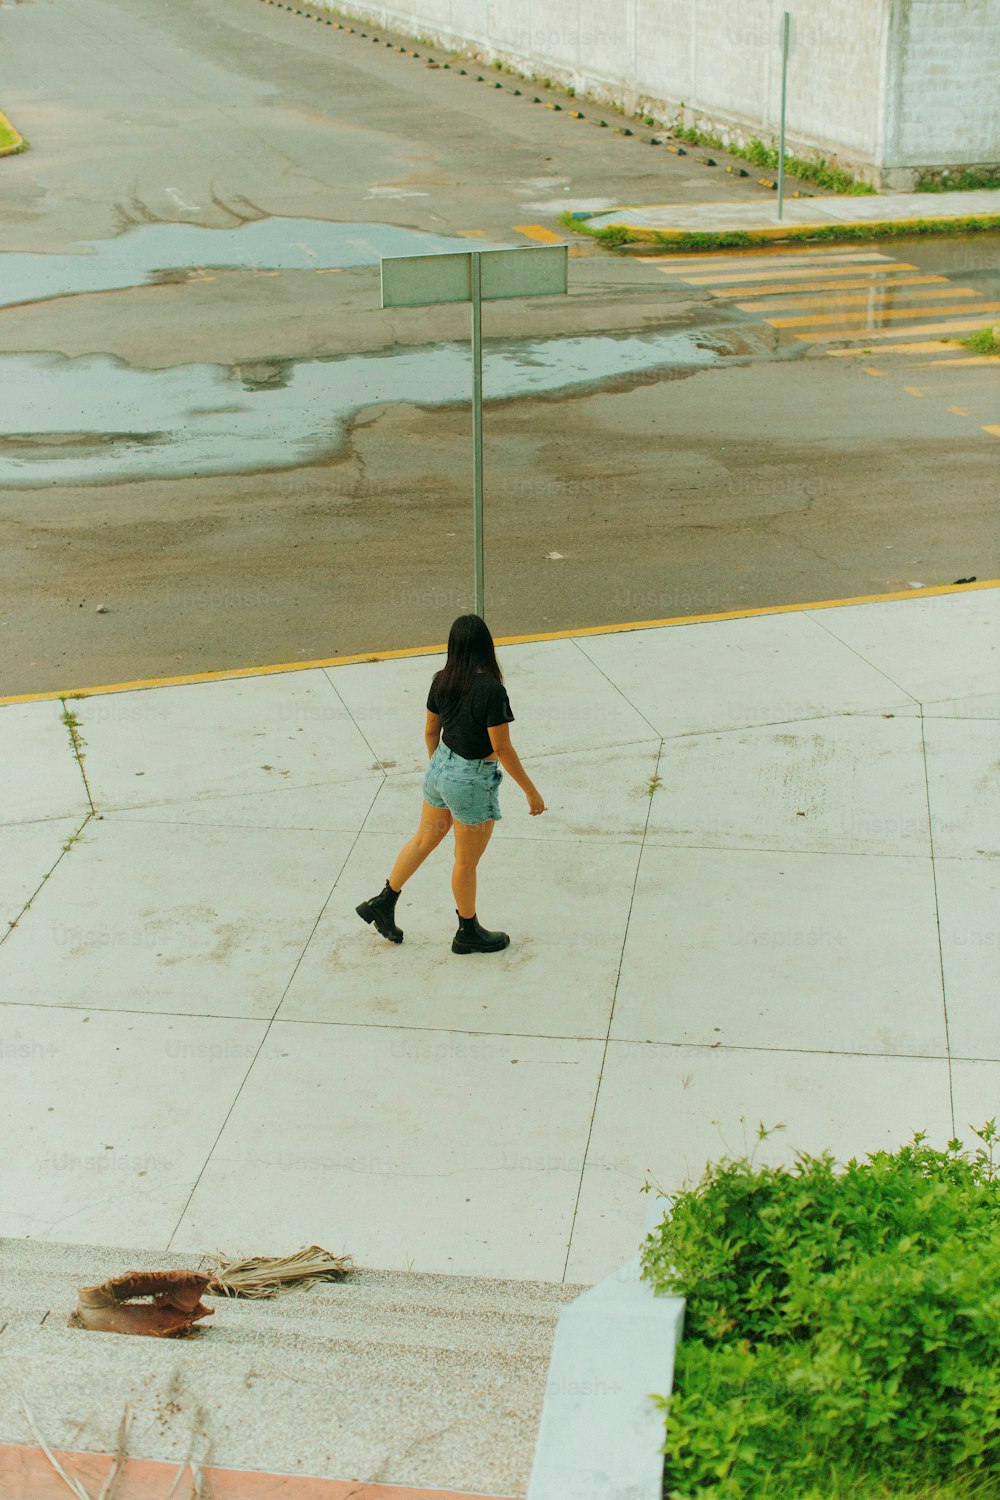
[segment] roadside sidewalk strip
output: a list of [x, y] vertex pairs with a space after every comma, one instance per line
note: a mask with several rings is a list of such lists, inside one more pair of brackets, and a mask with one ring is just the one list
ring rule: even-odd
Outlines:
[[623, 254], [641, 254], [645, 245], [667, 246], [675, 240], [683, 250], [715, 254], [722, 249], [779, 243], [804, 245], [819, 238], [840, 243], [854, 238], [909, 237], [924, 234], [971, 233], [1000, 227], [1000, 189], [987, 188], [938, 194], [929, 193], [812, 196], [786, 203], [782, 219], [758, 202], [628, 205], [609, 210], [573, 214], [581, 220], [581, 231], [599, 238], [612, 231], [611, 248]]

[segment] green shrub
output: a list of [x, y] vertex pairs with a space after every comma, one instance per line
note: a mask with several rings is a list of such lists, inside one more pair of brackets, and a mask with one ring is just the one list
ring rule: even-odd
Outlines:
[[[786, 152], [784, 167], [787, 175], [816, 184], [841, 194], [856, 195], [871, 195], [876, 190], [869, 184], [852, 176], [848, 171], [830, 165], [824, 158], [817, 162], [796, 158]], [[758, 167], [777, 172], [779, 160], [779, 150], [777, 146], [768, 146], [756, 138], [750, 140], [744, 148], [731, 148], [734, 153], [749, 160]]]
[[917, 180], [916, 191], [932, 192], [962, 191], [984, 189], [994, 189], [1000, 187], [1000, 166], [987, 166], [979, 168], [970, 168], [955, 174], [933, 169], [926, 170]]
[[978, 330], [958, 342], [975, 353], [986, 355], [1000, 356], [1000, 328], [994, 326]]
[[633, 233], [626, 227], [622, 225], [609, 225], [589, 232], [602, 243], [609, 247], [614, 248], [631, 242], [634, 237]]
[[793, 1168], [761, 1168], [748, 1156], [710, 1166], [697, 1186], [674, 1197], [670, 1216], [645, 1244], [644, 1272], [657, 1289], [686, 1295], [685, 1337], [678, 1351], [674, 1393], [667, 1399], [666, 1494], [671, 1497], [708, 1496], [721, 1500], [871, 1500], [877, 1497], [1000, 1497], [1000, 1170], [993, 1159], [998, 1130], [992, 1121], [976, 1133], [981, 1145], [970, 1155], [957, 1140], [936, 1152], [920, 1134], [896, 1153], [877, 1152], [840, 1170], [831, 1155], [797, 1155]]
[[25, 149], [26, 145], [17, 131], [5, 117], [0, 114], [0, 149], [4, 149], [10, 155], [16, 154]]

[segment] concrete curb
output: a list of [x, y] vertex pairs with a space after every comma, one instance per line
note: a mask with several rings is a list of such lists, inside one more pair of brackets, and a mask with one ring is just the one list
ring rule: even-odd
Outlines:
[[639, 1255], [560, 1311], [527, 1500], [660, 1500], [663, 1482], [663, 1413], [654, 1402], [654, 1395], [668, 1396], [672, 1387], [675, 1351], [682, 1335], [685, 1300], [681, 1297], [658, 1296], [641, 1276]]
[[630, 242], [614, 247], [627, 251], [630, 245], [645, 246], [672, 246], [692, 251], [731, 248], [775, 241], [833, 241], [860, 238], [865, 239], [977, 232], [1000, 229], [1000, 214], [967, 214], [941, 218], [917, 218], [832, 222], [828, 220], [804, 224], [704, 229], [676, 227], [653, 228], [628, 223], [625, 219], [591, 229], [582, 214], [574, 226], [577, 230], [600, 241], [617, 231], [628, 231]]
[[[496, 645], [502, 646], [693, 624], [825, 608], [837, 608], [869, 603], [892, 602], [988, 588], [1000, 588], [999, 579], [973, 580], [967, 584], [935, 585], [918, 589], [789, 604], [770, 605], [697, 615], [603, 624], [559, 631], [496, 637]], [[84, 698], [95, 695], [201, 683], [399, 659], [414, 656], [438, 655], [445, 652], [446, 644], [440, 643], [297, 662], [264, 664], [184, 675], [0, 696], [0, 708], [16, 704]]]
[[0, 129], [5, 128], [11, 132], [16, 139], [0, 148], [0, 158], [20, 153], [27, 149], [27, 144], [24, 139], [4, 114], [0, 112]]

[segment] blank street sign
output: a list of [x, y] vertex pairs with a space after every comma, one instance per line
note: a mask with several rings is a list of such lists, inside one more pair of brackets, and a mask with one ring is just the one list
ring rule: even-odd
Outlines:
[[538, 295], [558, 295], [567, 293], [568, 246], [544, 246], [477, 252], [466, 252], [383, 258], [381, 262], [382, 307], [395, 307], [472, 301], [472, 255], [478, 255], [481, 269], [481, 299], [492, 300]]

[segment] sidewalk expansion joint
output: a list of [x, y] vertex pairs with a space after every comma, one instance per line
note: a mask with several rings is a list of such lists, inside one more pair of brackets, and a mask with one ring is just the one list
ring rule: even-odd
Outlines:
[[941, 929], [940, 896], [934, 838], [934, 820], [932, 812], [924, 706], [920, 703], [920, 740], [924, 777], [925, 802], [927, 814], [931, 878], [933, 887], [935, 931], [947, 1065], [949, 1104], [952, 1134], [956, 1134], [953, 1064], [951, 1046], [944, 958]]
[[82, 735], [78, 715], [68, 707], [66, 698], [62, 696], [62, 721], [67, 730], [74, 756], [82, 778], [92, 815], [96, 815], [96, 809], [91, 794], [84, 764], [84, 751], [86, 743]]

